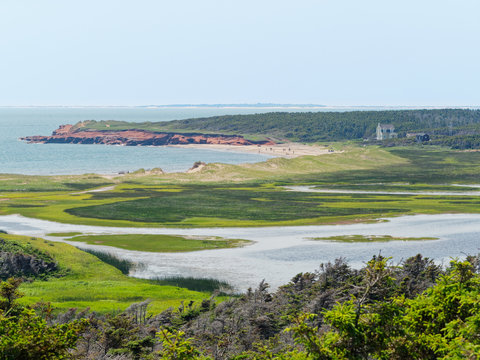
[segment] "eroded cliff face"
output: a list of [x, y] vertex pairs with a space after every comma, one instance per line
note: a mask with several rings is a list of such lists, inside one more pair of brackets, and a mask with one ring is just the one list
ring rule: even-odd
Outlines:
[[32, 143], [58, 143], [91, 144], [123, 145], [132, 146], [154, 146], [184, 144], [213, 144], [236, 145], [254, 145], [258, 144], [273, 145], [274, 141], [261, 141], [257, 142], [248, 140], [241, 136], [235, 135], [211, 134], [185, 133], [153, 132], [135, 129], [116, 131], [105, 130], [99, 131], [76, 129], [71, 125], [61, 125], [58, 129], [53, 132], [51, 136], [28, 136], [20, 139]]
[[52, 273], [58, 270], [57, 264], [53, 262], [46, 262], [45, 260], [37, 258], [31, 255], [23, 254], [14, 254], [0, 251], [0, 279], [5, 280], [10, 277], [18, 277], [27, 278], [41, 276], [39, 275]]
[[5, 280], [10, 277], [18, 277], [26, 279], [30, 278], [43, 277], [57, 273], [59, 269], [57, 265], [51, 257], [47, 254], [37, 250], [28, 245], [22, 245], [14, 241], [9, 241], [0, 238], [0, 280]]

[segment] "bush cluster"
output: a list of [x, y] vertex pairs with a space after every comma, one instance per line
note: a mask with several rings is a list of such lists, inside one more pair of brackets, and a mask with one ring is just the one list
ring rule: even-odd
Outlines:
[[264, 283], [240, 296], [217, 304], [212, 298], [199, 303], [189, 302], [154, 316], [148, 315], [148, 301], [133, 305], [122, 313], [106, 315], [71, 310], [53, 317], [50, 306], [43, 304], [25, 308], [17, 304], [19, 280], [10, 279], [0, 285], [0, 353], [3, 359], [60, 359], [72, 357], [82, 359], [302, 359], [428, 359], [477, 358], [480, 354], [480, 292], [479, 257], [468, 257], [465, 261], [453, 260], [445, 270], [430, 259], [418, 255], [395, 265], [387, 257], [375, 256], [361, 269], [353, 269], [342, 259], [322, 265], [317, 272], [298, 274], [286, 285], [273, 292], [268, 292], [268, 284]]

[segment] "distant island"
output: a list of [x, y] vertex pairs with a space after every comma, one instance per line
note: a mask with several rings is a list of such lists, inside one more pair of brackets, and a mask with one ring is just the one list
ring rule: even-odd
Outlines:
[[137, 107], [156, 108], [169, 108], [173, 107], [176, 108], [189, 107], [212, 108], [256, 108], [254, 107], [263, 108], [322, 108], [327, 107], [326, 105], [314, 104], [293, 104], [271, 103], [257, 103], [253, 104], [243, 103], [234, 103], [230, 104], [181, 104], [159, 105], [153, 105], [155, 104], [139, 106]]

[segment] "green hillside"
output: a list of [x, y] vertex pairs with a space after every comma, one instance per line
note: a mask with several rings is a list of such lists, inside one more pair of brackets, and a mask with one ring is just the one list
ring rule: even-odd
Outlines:
[[86, 129], [107, 130], [142, 129], [152, 131], [218, 133], [227, 134], [241, 134], [249, 138], [270, 137], [278, 139], [287, 139], [291, 141], [311, 142], [349, 140], [372, 138], [375, 134], [377, 123], [384, 123], [393, 124], [400, 138], [405, 136], [406, 132], [424, 131], [432, 135], [434, 139], [455, 136], [473, 136], [470, 142], [475, 142], [480, 133], [480, 110], [452, 109], [436, 109], [431, 110], [360, 111], [348, 112], [283, 112], [243, 115], [230, 115], [161, 122], [132, 123], [112, 120], [104, 121], [86, 121], [76, 124], [76, 128]]

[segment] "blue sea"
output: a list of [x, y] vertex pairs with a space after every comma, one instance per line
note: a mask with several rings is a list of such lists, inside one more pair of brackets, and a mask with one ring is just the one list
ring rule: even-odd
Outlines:
[[[195, 161], [230, 163], [230, 164], [249, 163], [266, 160], [269, 156], [229, 151], [206, 150], [195, 148], [153, 147], [134, 147], [103, 145], [46, 144], [27, 144], [18, 138], [30, 135], [49, 135], [62, 124], [72, 124], [84, 120], [121, 120], [134, 122], [161, 121], [220, 115], [261, 113], [275, 111], [286, 111], [285, 109], [259, 108], [182, 107], [160, 108], [143, 108], [139, 107], [123, 108], [108, 107], [104, 108], [66, 108], [40, 107], [38, 108], [0, 108], [0, 173], [36, 175], [55, 175], [91, 173], [110, 174], [121, 172], [134, 171], [141, 168], [148, 169], [159, 167], [168, 172], [184, 171], [190, 168]], [[295, 111], [312, 111], [312, 109], [301, 109]]]
[[208, 107], [196, 106], [176, 107], [37, 107], [18, 108], [8, 107], [0, 108], [0, 173], [39, 175], [56, 175], [94, 173], [111, 174], [121, 172], [134, 171], [141, 168], [148, 169], [159, 167], [168, 172], [184, 171], [190, 168], [195, 161], [218, 162], [234, 164], [258, 162], [268, 159], [267, 155], [245, 153], [230, 151], [221, 151], [192, 148], [156, 147], [133, 147], [102, 145], [47, 144], [27, 144], [18, 138], [30, 135], [49, 135], [62, 124], [71, 124], [85, 120], [119, 120], [135, 122], [162, 121], [221, 115], [248, 114], [284, 111], [294, 112], [321, 111], [384, 110], [396, 108], [380, 107], [293, 107], [224, 107], [216, 106]]

